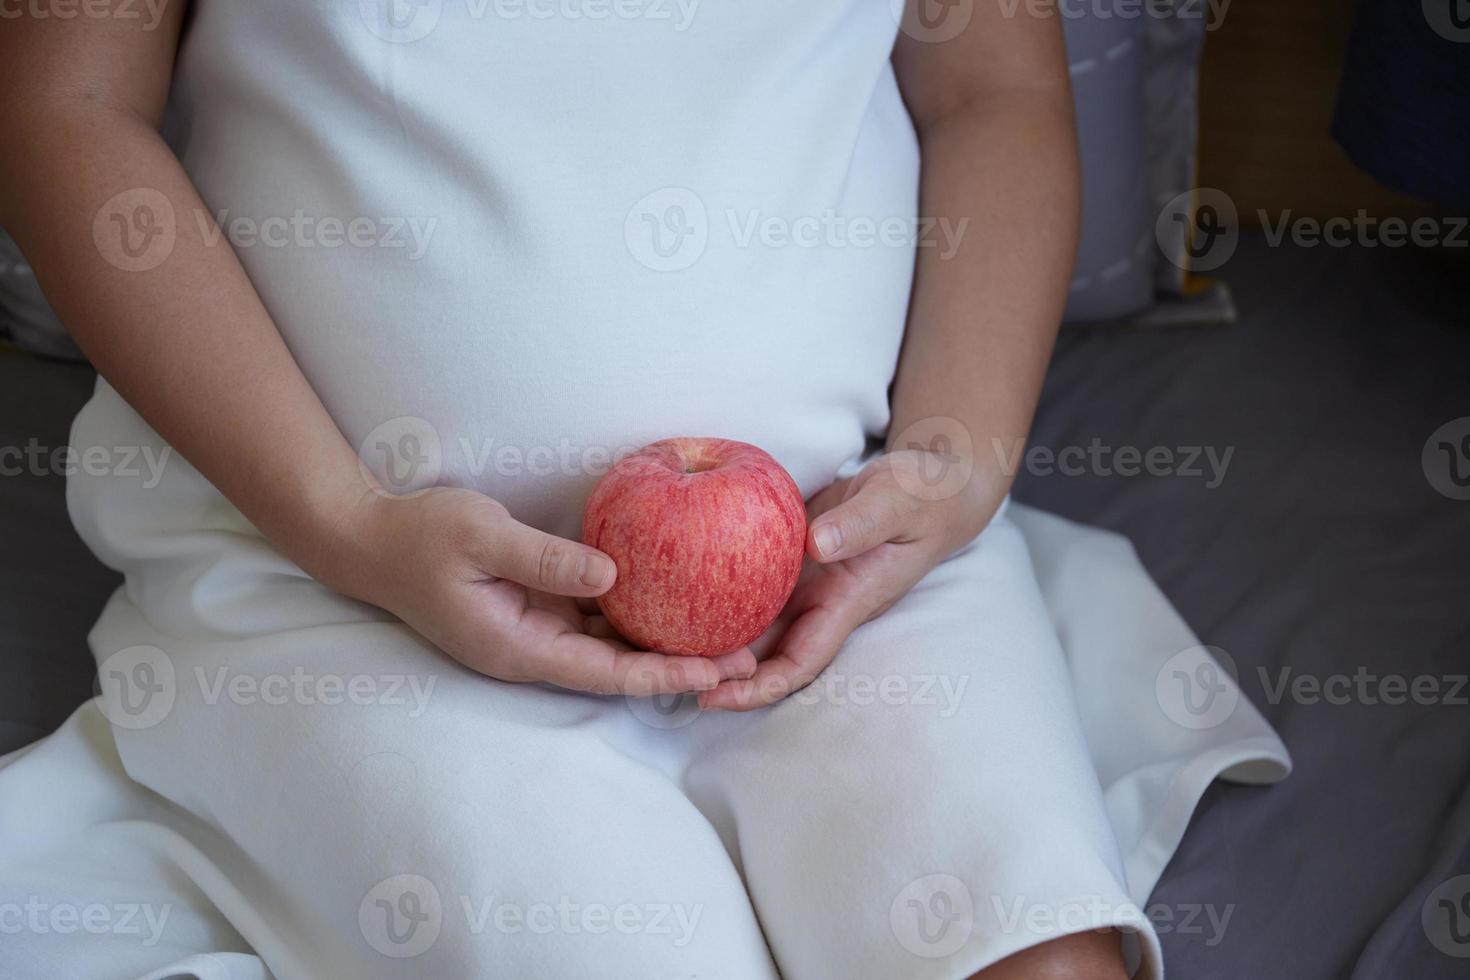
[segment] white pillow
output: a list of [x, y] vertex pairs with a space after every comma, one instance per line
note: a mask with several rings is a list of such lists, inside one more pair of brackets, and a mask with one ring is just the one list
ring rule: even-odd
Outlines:
[[[1164, 260], [1165, 250], [1182, 248], [1183, 221], [1159, 220], [1161, 211], [1192, 185], [1197, 131], [1197, 70], [1205, 34], [1208, 5], [1194, 0], [1107, 8], [1064, 0], [1057, 7], [1063, 17], [1077, 118], [1083, 177], [1083, 216], [1078, 259], [1068, 299], [1067, 321], [1119, 320], [1145, 313], [1161, 294], [1178, 295], [1184, 286], [1178, 264]], [[1179, 241], [1156, 239], [1156, 228], [1179, 229]]]

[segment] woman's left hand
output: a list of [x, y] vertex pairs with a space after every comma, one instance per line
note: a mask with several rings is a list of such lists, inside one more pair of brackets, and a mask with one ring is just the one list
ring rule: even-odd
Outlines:
[[[772, 627], [751, 647], [763, 659], [752, 678], [727, 680], [698, 696], [702, 709], [748, 710], [772, 704], [810, 684], [832, 660], [853, 630], [887, 610], [939, 563], [975, 538], [997, 510], [1005, 491], [984, 493], [978, 473], [971, 477], [969, 461], [931, 452], [912, 449], [887, 453], [873, 460], [854, 476], [831, 484], [808, 500], [807, 560], [793, 595]], [[960, 480], [955, 480], [957, 464], [965, 469]]]

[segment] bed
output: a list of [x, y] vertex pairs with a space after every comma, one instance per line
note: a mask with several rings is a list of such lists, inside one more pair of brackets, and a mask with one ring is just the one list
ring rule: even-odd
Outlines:
[[[1236, 325], [1184, 329], [1072, 328], [1060, 340], [1031, 445], [1041, 450], [1021, 458], [1016, 497], [1030, 504], [1129, 534], [1149, 569], [1205, 643], [1228, 652], [1245, 690], [1280, 732], [1296, 760], [1293, 777], [1276, 787], [1213, 786], [1151, 901], [1172, 977], [1205, 980], [1264, 977], [1445, 978], [1470, 976], [1470, 788], [1470, 633], [1470, 502], [1439, 492], [1445, 481], [1422, 452], [1432, 432], [1470, 414], [1470, 274], [1402, 249], [1273, 248], [1248, 235], [1224, 271], [1241, 315]], [[93, 671], [84, 636], [118, 578], [89, 555], [67, 521], [58, 449], [93, 383], [89, 368], [7, 352], [0, 363], [0, 536], [9, 559], [0, 565], [0, 639], [11, 682], [0, 686], [0, 753], [42, 737], [91, 693]], [[1134, 477], [1117, 472], [1136, 465], [1128, 448], [1154, 463]]]

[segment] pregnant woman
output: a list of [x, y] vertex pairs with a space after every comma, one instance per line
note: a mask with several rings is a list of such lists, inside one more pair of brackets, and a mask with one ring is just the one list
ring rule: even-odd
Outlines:
[[[1066, 293], [1079, 205], [1070, 95], [1059, 21], [985, 2], [906, 11], [885, 0], [498, 3], [469, 0], [180, 0], [95, 6], [63, 18], [34, 5], [3, 23], [0, 215], [102, 378], [72, 431], [77, 458], [165, 457], [157, 480], [121, 466], [80, 465], [67, 490], [78, 532], [125, 580], [93, 631], [101, 692], [51, 737], [0, 762], [0, 976], [15, 977], [877, 978], [1159, 977], [1163, 964], [1146, 900], [1212, 779], [1271, 782], [1289, 766], [1281, 743], [1146, 578], [1125, 541], [1006, 503], [1014, 454], [1028, 427]], [[756, 645], [709, 660], [630, 649], [594, 610], [617, 569], [576, 539], [584, 501], [613, 456], [679, 435], [733, 438], [765, 448], [791, 472], [809, 506], [808, 567], [782, 618]]]

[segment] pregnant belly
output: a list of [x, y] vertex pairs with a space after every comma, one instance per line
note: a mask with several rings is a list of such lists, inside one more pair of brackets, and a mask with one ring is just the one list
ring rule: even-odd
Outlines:
[[683, 32], [619, 18], [486, 18], [449, 3], [424, 37], [384, 37], [365, 26], [357, 4], [201, 2], [181, 49], [170, 106], [172, 140], [186, 169], [235, 248], [303, 370], [348, 439], [390, 487], [445, 483], [495, 495], [523, 520], [563, 531], [576, 528], [582, 501], [615, 454], [672, 435], [715, 436], [753, 442], [775, 455], [810, 495], [887, 425], [886, 397], [902, 335], [915, 251], [904, 232], [917, 206], [918, 146], [889, 61], [897, 27], [886, 4], [865, 0], [796, 4], [757, 0], [713, 5]]
[[761, 446], [787, 467], [806, 496], [818, 490], [887, 425], [886, 393], [902, 332], [906, 282], [857, 284], [849, 263], [777, 256], [760, 271], [720, 268], [679, 280], [637, 274], [591, 286], [570, 277], [512, 269], [473, 277], [431, 265], [385, 264], [376, 268], [361, 260], [251, 256], [252, 272], [296, 358], [341, 429], [385, 486], [402, 491], [435, 484], [473, 488], [502, 501], [520, 519], [558, 533], [575, 534], [586, 495], [616, 458], [651, 441], [678, 435], [729, 437]]

